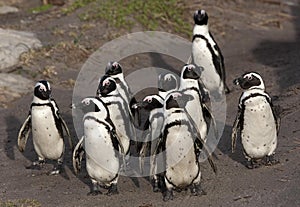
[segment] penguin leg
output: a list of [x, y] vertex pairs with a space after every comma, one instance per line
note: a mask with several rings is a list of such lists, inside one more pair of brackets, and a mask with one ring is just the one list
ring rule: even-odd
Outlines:
[[57, 163], [55, 165], [52, 170], [47, 174], [49, 175], [55, 175], [60, 174], [63, 168], [62, 166], [63, 162], [63, 159], [61, 158], [59, 159], [58, 159]]
[[261, 162], [260, 164], [256, 159], [252, 158], [249, 159], [251, 160], [248, 160], [246, 167], [249, 169], [253, 169], [258, 168], [261, 166]]
[[38, 160], [33, 162], [32, 163], [30, 166], [26, 166], [26, 169], [31, 169], [40, 170], [43, 166], [45, 163], [45, 158], [39, 157], [38, 156]]
[[118, 175], [116, 178], [108, 189], [108, 192], [105, 194], [109, 196], [114, 195], [119, 193], [118, 190], [117, 185]]
[[266, 161], [265, 165], [269, 166], [274, 165], [279, 163], [279, 160], [275, 159], [274, 154], [270, 154], [272, 155], [267, 155], [266, 157]]
[[191, 186], [190, 187], [191, 194], [194, 196], [199, 196], [208, 194], [202, 189], [200, 181], [201, 179], [201, 172], [199, 169], [199, 172], [196, 178], [193, 182]]
[[91, 196], [95, 196], [103, 193], [99, 190], [99, 186], [97, 181], [93, 179], [91, 179], [92, 183], [92, 186], [90, 192], [86, 195]]
[[172, 186], [168, 181], [166, 178], [164, 178], [165, 184], [163, 192], [163, 201], [173, 200], [174, 196], [173, 193]]

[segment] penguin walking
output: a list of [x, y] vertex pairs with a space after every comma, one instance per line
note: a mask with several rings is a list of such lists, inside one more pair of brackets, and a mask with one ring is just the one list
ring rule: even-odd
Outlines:
[[[164, 105], [164, 121], [161, 138], [156, 153], [163, 152], [165, 156], [164, 160], [165, 164], [165, 170], [163, 174], [164, 187], [163, 190], [163, 201], [173, 200], [173, 189], [181, 190], [183, 189], [190, 188], [192, 195], [201, 195], [205, 194], [200, 185], [201, 177], [200, 164], [198, 160], [200, 153], [205, 150], [205, 145], [202, 141], [199, 134], [190, 119], [184, 108], [187, 102], [194, 98], [192, 96], [176, 92], [171, 92], [166, 98]], [[211, 163], [213, 163], [210, 159]]]
[[49, 173], [49, 175], [55, 175], [60, 173], [62, 169], [65, 148], [64, 139], [63, 141], [64, 136], [63, 129], [64, 129], [69, 139], [70, 147], [73, 148], [73, 143], [70, 136], [69, 130], [65, 122], [61, 116], [57, 105], [55, 101], [51, 96], [51, 89], [50, 84], [47, 80], [42, 80], [37, 82], [34, 88], [34, 93], [33, 100], [31, 104], [29, 113], [18, 134], [18, 148], [20, 152], [24, 152], [26, 145], [30, 132], [32, 132], [33, 143], [35, 151], [38, 156], [38, 161], [34, 161], [30, 167], [27, 168], [33, 169], [37, 168], [38, 169], [45, 163], [45, 159], [57, 160], [57, 163], [54, 167]]
[[[73, 167], [76, 175], [81, 169], [81, 164], [84, 152], [86, 156], [86, 169], [92, 183], [92, 187], [88, 195], [95, 195], [102, 194], [99, 187], [108, 188], [107, 196], [108, 195], [118, 194], [117, 184], [119, 175], [118, 175], [120, 167], [119, 158], [119, 153], [122, 149], [121, 143], [120, 143], [115, 130], [115, 127], [111, 121], [109, 111], [106, 105], [101, 99], [95, 98], [85, 98], [82, 102], [82, 108], [85, 113], [83, 119], [84, 131], [84, 135], [77, 144], [73, 152]], [[88, 107], [93, 106], [93, 110], [88, 112]]]
[[210, 95], [216, 97], [217, 99], [224, 93], [222, 92], [228, 93], [230, 92], [228, 87], [226, 83], [226, 76], [225, 72], [224, 59], [220, 49], [209, 30], [208, 23], [208, 16], [205, 10], [199, 10], [194, 13], [194, 23], [195, 23], [193, 31], [192, 49], [191, 62], [197, 66], [201, 66], [205, 69], [202, 74], [201, 80], [210, 93]]
[[181, 72], [180, 85], [179, 89], [183, 94], [190, 95], [194, 99], [188, 102], [187, 101], [185, 108], [188, 114], [191, 116], [192, 120], [199, 131], [202, 139], [206, 143], [207, 137], [208, 126], [211, 122], [215, 130], [215, 135], [217, 136], [215, 120], [212, 114], [208, 108], [202, 100], [203, 98], [201, 91], [203, 91], [201, 86], [198, 80], [201, 76], [204, 69], [196, 66], [192, 64], [188, 64], [183, 67]]
[[178, 82], [177, 78], [174, 74], [170, 73], [161, 73], [163, 74], [159, 74], [158, 79], [158, 95], [159, 95], [164, 99], [165, 99], [168, 93], [178, 90]]
[[247, 167], [252, 169], [258, 167], [260, 163], [256, 162], [265, 158], [267, 166], [277, 163], [274, 157], [275, 150], [277, 146], [277, 136], [279, 129], [279, 117], [275, 114], [271, 98], [265, 91], [264, 83], [262, 78], [257, 72], [249, 72], [244, 74], [240, 77], [234, 80], [234, 84], [239, 85], [244, 90], [239, 100], [238, 112], [232, 130], [232, 151], [233, 153], [236, 146], [236, 140], [238, 132], [240, 132], [241, 141], [245, 157], [248, 161]]
[[[145, 125], [145, 129], [148, 133], [144, 137], [143, 141], [143, 146], [141, 147], [140, 154], [142, 159], [146, 154], [150, 154], [150, 175], [153, 187], [154, 192], [160, 192], [159, 180], [157, 174], [157, 169], [156, 160], [154, 160], [155, 147], [156, 147], [162, 132], [162, 128], [164, 120], [164, 111], [163, 113], [164, 99], [160, 95], [154, 94], [153, 95], [149, 95], [145, 97], [142, 101], [135, 104], [135, 107], [140, 107], [147, 111], [149, 115]], [[151, 153], [146, 153], [149, 151]]]
[[110, 77], [105, 75], [100, 80], [97, 92], [98, 97], [106, 104], [110, 114], [110, 117], [116, 128], [116, 132], [119, 138], [125, 154], [129, 154], [130, 146], [131, 141], [136, 141], [136, 132], [133, 124], [130, 118], [130, 112], [128, 106], [126, 102], [117, 89], [117, 84], [114, 79]]

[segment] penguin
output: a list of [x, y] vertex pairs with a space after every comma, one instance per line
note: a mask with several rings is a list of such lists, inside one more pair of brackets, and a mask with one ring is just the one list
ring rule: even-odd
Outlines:
[[[92, 183], [92, 187], [88, 195], [94, 195], [102, 194], [99, 187], [108, 188], [107, 195], [118, 194], [117, 181], [118, 183], [119, 172], [120, 166], [119, 157], [122, 147], [117, 136], [115, 127], [110, 118], [109, 110], [106, 105], [100, 98], [86, 98], [82, 100], [82, 108], [85, 113], [83, 118], [84, 134], [76, 146], [73, 152], [73, 166], [76, 176], [81, 169], [81, 164], [84, 153], [86, 157], [86, 169]], [[94, 110], [89, 110], [91, 105]]]
[[277, 145], [277, 137], [279, 130], [280, 120], [276, 113], [275, 113], [271, 98], [265, 91], [265, 86], [262, 78], [260, 74], [256, 72], [247, 72], [240, 77], [234, 80], [234, 84], [239, 85], [244, 90], [239, 99], [238, 112], [232, 130], [232, 152], [234, 152], [236, 145], [236, 139], [239, 131], [240, 133], [241, 141], [245, 157], [248, 160], [247, 167], [251, 169], [258, 167], [261, 163], [257, 162], [265, 159], [265, 164], [270, 165], [274, 164], [278, 162], [274, 157], [275, 152]]
[[118, 62], [114, 61], [109, 61], [105, 69], [105, 75], [108, 76], [112, 77], [116, 82], [117, 86], [117, 90], [118, 90], [121, 96], [125, 101], [126, 105], [128, 106], [130, 118], [135, 127], [138, 128], [141, 123], [140, 116], [140, 112], [139, 110], [131, 106], [137, 102], [136, 98], [134, 97], [126, 80], [125, 80], [122, 67]]
[[140, 154], [142, 158], [146, 155], [149, 150], [150, 152], [150, 175], [153, 187], [153, 192], [159, 192], [160, 190], [159, 186], [159, 182], [157, 174], [157, 170], [154, 158], [155, 147], [157, 144], [159, 140], [161, 133], [164, 120], [164, 111], [163, 113], [164, 100], [160, 95], [156, 94], [152, 94], [145, 97], [144, 98], [141, 102], [138, 102], [133, 106], [138, 107], [145, 109], [148, 113], [149, 115], [146, 121], [146, 127], [144, 128], [148, 133], [143, 136], [147, 137], [143, 139], [143, 144], [139, 154]]
[[179, 92], [180, 91], [184, 94], [192, 96], [194, 100], [187, 102], [185, 108], [188, 114], [191, 116], [192, 120], [199, 131], [202, 139], [205, 143], [207, 139], [208, 124], [209, 126], [211, 121], [214, 128], [216, 137], [217, 137], [216, 124], [213, 116], [206, 104], [202, 101], [203, 97], [201, 91], [203, 86], [201, 86], [198, 80], [201, 76], [204, 70], [202, 67], [198, 67], [192, 64], [187, 64], [183, 66], [181, 73], [180, 82]]
[[208, 16], [206, 10], [197, 10], [194, 14], [194, 22], [195, 24], [193, 29], [192, 50], [191, 60], [194, 65], [203, 67], [205, 69], [202, 74], [201, 80], [205, 86], [208, 90], [211, 96], [214, 96], [218, 100], [224, 92], [229, 93], [230, 91], [226, 83], [226, 78], [224, 62], [224, 58], [219, 47], [213, 37], [209, 30], [208, 23]]
[[204, 190], [201, 187], [201, 177], [200, 164], [198, 159], [200, 152], [204, 152], [205, 144], [199, 136], [200, 136], [184, 108], [186, 104], [193, 99], [193, 96], [184, 94], [180, 92], [171, 92], [166, 98], [164, 105], [164, 121], [161, 138], [157, 148], [159, 150], [155, 153], [163, 152], [165, 157], [163, 161], [165, 164], [165, 170], [162, 177], [164, 185], [163, 188], [163, 201], [173, 200], [173, 189], [178, 190], [189, 188], [192, 194], [196, 196], [205, 194]]
[[73, 148], [73, 143], [70, 136], [69, 130], [65, 122], [60, 114], [58, 106], [55, 101], [51, 96], [51, 87], [49, 82], [45, 80], [41, 80], [36, 83], [34, 89], [34, 93], [28, 116], [21, 127], [18, 134], [18, 148], [20, 152], [24, 152], [26, 145], [30, 132], [32, 132], [32, 136], [34, 148], [38, 156], [38, 161], [34, 161], [31, 166], [26, 168], [33, 169], [38, 169], [44, 164], [46, 159], [53, 160], [57, 160], [57, 163], [54, 167], [49, 173], [49, 175], [55, 175], [60, 173], [62, 169], [65, 147], [64, 140], [64, 136], [63, 129], [64, 129], [68, 138], [70, 143], [70, 147]]
[[178, 82], [177, 78], [174, 74], [170, 73], [160, 73], [158, 77], [158, 95], [159, 95], [164, 99], [166, 98], [167, 94], [173, 91], [174, 91], [178, 90]]
[[130, 113], [129, 108], [126, 102], [117, 89], [117, 85], [116, 81], [112, 77], [104, 75], [100, 80], [99, 85], [97, 91], [97, 96], [107, 105], [110, 115], [111, 119], [114, 124], [116, 128], [116, 132], [120, 139], [121, 145], [123, 146], [125, 154], [128, 154], [130, 149], [130, 144], [132, 141], [136, 141], [136, 132], [133, 124], [130, 118]]

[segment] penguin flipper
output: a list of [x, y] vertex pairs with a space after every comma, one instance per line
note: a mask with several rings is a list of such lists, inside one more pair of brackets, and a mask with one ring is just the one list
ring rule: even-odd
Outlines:
[[74, 149], [73, 154], [73, 168], [76, 175], [80, 172], [81, 168], [81, 163], [83, 156], [84, 152], [85, 152], [83, 144], [84, 136], [82, 136], [82, 137], [77, 144]]
[[237, 134], [240, 126], [240, 122], [241, 110], [239, 109], [235, 120], [232, 128], [232, 132], [231, 136], [232, 144], [231, 142], [232, 148], [232, 153], [234, 153], [236, 146], [236, 144]]
[[70, 132], [68, 128], [66, 123], [62, 117], [60, 115], [60, 119], [63, 127], [68, 137], [69, 144], [71, 149], [73, 150], [74, 148], [75, 143], [74, 138], [73, 140], [70, 134]]
[[211, 123], [214, 130], [215, 137], [217, 140], [219, 136], [217, 128], [216, 121], [212, 113], [206, 104], [203, 104], [203, 108], [202, 106], [203, 110], [204, 118], [208, 120], [205, 122], [210, 123]]
[[29, 134], [31, 130], [31, 114], [28, 115], [28, 116], [21, 127], [18, 134], [18, 148], [20, 152], [24, 152], [29, 135]]

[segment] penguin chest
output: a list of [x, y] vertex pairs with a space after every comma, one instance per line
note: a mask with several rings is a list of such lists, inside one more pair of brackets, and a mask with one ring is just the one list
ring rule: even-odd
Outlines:
[[271, 155], [274, 151], [277, 145], [277, 136], [276, 125], [275, 121], [270, 104], [266, 101], [265, 97], [258, 96], [249, 99], [245, 101], [245, 108], [243, 116], [243, 128], [241, 134], [241, 138], [243, 147], [247, 155], [252, 158], [261, 158], [267, 155]]
[[185, 94], [191, 95], [195, 98], [187, 103], [185, 107], [186, 110], [193, 120], [196, 126], [194, 127], [197, 127], [201, 136], [201, 139], [205, 141], [206, 140], [207, 130], [207, 125], [203, 116], [203, 113], [201, 104], [199, 96], [195, 91], [186, 91]]
[[44, 158], [51, 159], [55, 160], [61, 157], [64, 150], [64, 144], [63, 139], [60, 134], [56, 126], [55, 120], [51, 108], [48, 106], [36, 106], [32, 108], [31, 112], [32, 118], [32, 134], [34, 147], [39, 157]]
[[109, 131], [106, 126], [98, 123], [93, 120], [85, 120], [84, 125], [84, 137], [85, 135], [84, 143], [86, 155], [86, 165], [87, 171], [90, 177], [102, 183], [108, 183], [114, 179], [119, 170], [119, 160], [117, 154], [119, 153], [115, 151], [111, 138]]
[[213, 62], [213, 57], [212, 52], [214, 51], [210, 51], [207, 45], [206, 41], [200, 38], [196, 38], [198, 39], [195, 39], [192, 45], [192, 58], [194, 62], [194, 64], [198, 66], [202, 66], [204, 69], [200, 77], [206, 87], [210, 90], [218, 90], [222, 82], [218, 73], [217, 72]]
[[127, 117], [125, 111], [126, 110], [125, 108], [121, 109], [117, 103], [116, 104], [112, 104], [108, 106], [109, 111], [110, 113], [110, 117], [116, 128], [116, 132], [120, 139], [120, 141], [124, 149], [125, 153], [129, 151], [130, 138], [132, 135], [131, 130], [132, 132], [131, 126], [131, 122], [128, 115]]
[[173, 127], [168, 130], [168, 135], [166, 141], [166, 173], [165, 175], [167, 180], [175, 186], [179, 188], [184, 188], [191, 184], [198, 175], [200, 170], [195, 153], [194, 147], [193, 136], [188, 130], [189, 130], [187, 126], [182, 125], [180, 126]]

